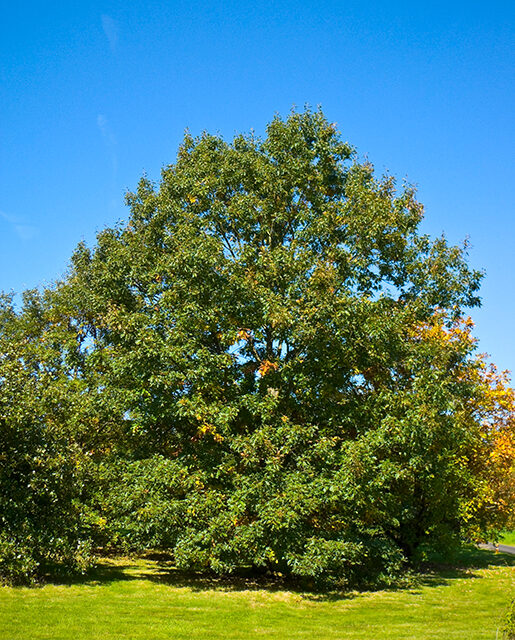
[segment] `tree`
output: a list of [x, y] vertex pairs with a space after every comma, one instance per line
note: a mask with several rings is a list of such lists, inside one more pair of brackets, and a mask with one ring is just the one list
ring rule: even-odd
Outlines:
[[[94, 477], [84, 495], [92, 537], [104, 546], [169, 549], [179, 566], [230, 572], [243, 567], [333, 579], [341, 584], [386, 578], [428, 547], [502, 525], [507, 516], [496, 496], [505, 495], [503, 472], [494, 473], [498, 487], [489, 493], [483, 462], [493, 458], [499, 431], [469, 326], [461, 320], [464, 308], [476, 305], [481, 274], [467, 267], [466, 247], [449, 246], [444, 237], [433, 240], [417, 231], [424, 211], [409, 184], [398, 189], [392, 177], [376, 177], [370, 163], [360, 161], [321, 112], [308, 110], [269, 123], [265, 137], [237, 135], [230, 144], [213, 135], [185, 136], [175, 164], [164, 168], [159, 186], [143, 177], [136, 192], [128, 195], [129, 221], [99, 233], [95, 247], [78, 246], [68, 276], [49, 295], [48, 308], [67, 332], [62, 354], [72, 353], [81, 365], [63, 377], [77, 386], [75, 409], [65, 421], [81, 453], [89, 452]], [[489, 437], [485, 437], [483, 411], [489, 416]]]
[[79, 430], [73, 427], [77, 416], [76, 403], [80, 383], [74, 371], [80, 360], [72, 327], [65, 327], [49, 314], [48, 296], [34, 291], [24, 293], [22, 309], [16, 312], [11, 296], [0, 297], [0, 578], [14, 583], [31, 581], [53, 565], [58, 564], [69, 569], [83, 569], [91, 558], [90, 541], [80, 499], [82, 494], [86, 467], [83, 452], [78, 445]]

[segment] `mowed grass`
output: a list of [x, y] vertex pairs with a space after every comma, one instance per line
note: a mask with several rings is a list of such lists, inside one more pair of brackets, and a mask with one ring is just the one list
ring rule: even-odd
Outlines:
[[394, 590], [354, 593], [314, 593], [297, 591], [277, 584], [265, 585], [244, 580], [223, 581], [183, 575], [164, 563], [149, 559], [106, 559], [97, 569], [80, 582], [65, 584], [54, 583], [34, 588], [0, 588], [0, 639], [5, 640], [146, 640], [279, 638], [319, 640], [330, 639], [376, 640], [495, 639], [499, 622], [515, 590], [515, 557], [486, 551], [469, 551], [455, 566], [436, 569], [418, 577], [410, 586]]
[[515, 546], [515, 531], [511, 531], [509, 532], [503, 532], [500, 537], [499, 542], [506, 545]]

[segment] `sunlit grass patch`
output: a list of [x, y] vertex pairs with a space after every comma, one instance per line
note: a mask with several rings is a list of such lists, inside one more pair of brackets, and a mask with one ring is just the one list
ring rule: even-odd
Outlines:
[[106, 558], [95, 570], [75, 581], [48, 584], [35, 588], [0, 588], [0, 639], [5, 640], [100, 640], [221, 639], [241, 640], [257, 637], [290, 639], [421, 640], [446, 639], [475, 640], [493, 638], [515, 588], [515, 557], [484, 551], [468, 550], [451, 565], [434, 565], [411, 579], [401, 588], [388, 590], [344, 593], [310, 591], [274, 578], [266, 581], [242, 577], [226, 579], [178, 571], [165, 559], [141, 558]]
[[515, 546], [515, 531], [506, 531], [502, 533], [500, 537], [499, 542], [506, 545]]

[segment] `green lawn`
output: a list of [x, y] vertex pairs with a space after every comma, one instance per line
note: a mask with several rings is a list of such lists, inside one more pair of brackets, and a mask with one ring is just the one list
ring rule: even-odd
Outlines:
[[515, 531], [510, 531], [512, 532], [503, 532], [500, 537], [499, 542], [503, 544], [508, 545], [515, 546]]
[[453, 640], [495, 639], [499, 620], [515, 590], [515, 557], [484, 551], [474, 551], [467, 554], [457, 566], [429, 572], [408, 588], [389, 591], [342, 594], [317, 594], [287, 590], [277, 585], [265, 587], [242, 579], [224, 583], [200, 578], [186, 578], [172, 569], [149, 559], [133, 561], [125, 559], [104, 561], [98, 570], [79, 583], [51, 584], [36, 588], [0, 588], [0, 639], [5, 640], [92, 640], [223, 639], [269, 638], [322, 640], [326, 639], [399, 640]]

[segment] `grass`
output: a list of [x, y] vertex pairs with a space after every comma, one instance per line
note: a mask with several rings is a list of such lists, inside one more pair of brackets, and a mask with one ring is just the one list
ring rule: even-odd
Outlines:
[[508, 532], [503, 532], [500, 537], [499, 542], [503, 544], [508, 545], [515, 546], [515, 531], [512, 531]]
[[165, 562], [153, 559], [107, 559], [93, 572], [76, 582], [47, 584], [36, 588], [0, 588], [0, 640], [171, 640], [273, 638], [289, 639], [416, 640], [464, 640], [495, 639], [497, 627], [515, 589], [515, 556], [475, 550], [461, 557], [456, 565], [436, 568], [420, 576], [417, 581], [403, 589], [355, 593], [314, 593], [295, 591], [277, 583], [265, 585], [242, 579], [229, 581], [187, 576], [175, 570]]

